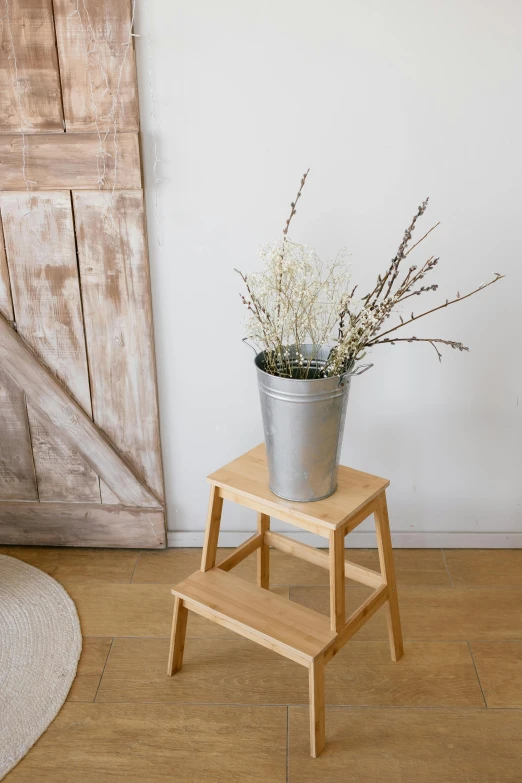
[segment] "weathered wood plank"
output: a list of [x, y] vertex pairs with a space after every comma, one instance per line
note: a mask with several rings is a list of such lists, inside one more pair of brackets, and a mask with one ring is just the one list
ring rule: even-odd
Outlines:
[[0, 313], [5, 318], [10, 321], [14, 320], [8, 270], [5, 249], [2, 221], [0, 215]]
[[91, 412], [88, 374], [83, 329], [73, 221], [69, 191], [54, 191], [49, 193], [5, 192], [0, 194], [0, 207], [3, 219], [5, 242], [18, 332], [69, 391], [87, 413]]
[[0, 365], [0, 500], [38, 500], [38, 495], [35, 476], [24, 392]]
[[39, 410], [29, 401], [27, 405], [30, 426], [34, 461], [39, 491], [40, 501], [83, 502], [100, 502], [101, 496], [98, 476], [81, 456], [73, 445], [69, 443]]
[[134, 133], [121, 133], [107, 138], [102, 148], [97, 134], [43, 134], [27, 135], [24, 140], [20, 135], [0, 135], [0, 190], [26, 190], [26, 180], [30, 182], [30, 191], [76, 189], [132, 189], [141, 187], [141, 178], [138, 136]]
[[95, 192], [73, 192], [73, 199], [87, 347], [90, 362], [92, 399], [94, 420], [144, 479], [159, 499], [163, 497], [163, 485], [159, 433], [156, 378], [149, 273], [144, 216], [143, 195], [141, 191]]
[[33, 545], [50, 546], [101, 547], [156, 548], [165, 548], [166, 540], [163, 511], [144, 508], [132, 508], [121, 506], [114, 506], [50, 503], [2, 503], [0, 505], [0, 544], [8, 545], [27, 544], [29, 540]]
[[94, 424], [90, 418], [3, 317], [0, 315], [0, 363], [24, 390], [28, 399], [49, 417], [62, 434], [78, 451], [92, 468], [108, 485], [126, 505], [157, 507], [161, 505], [158, 500], [141, 481], [130, 466], [115, 449], [105, 434]]
[[0, 6], [0, 132], [18, 132], [23, 131], [27, 133], [45, 131], [63, 132], [64, 128], [60, 85], [51, 0], [2, 0]]
[[[56, 191], [45, 193], [0, 193], [0, 206], [2, 213], [14, 308], [18, 332], [33, 350], [69, 391], [88, 415], [92, 414], [77, 265], [70, 191]], [[99, 478], [74, 448], [30, 402], [28, 410], [40, 500], [80, 502], [85, 501], [100, 501]]]
[[132, 29], [131, 0], [84, 0], [80, 3], [75, 0], [54, 0], [56, 32], [60, 61], [60, 69], [66, 125], [67, 131], [97, 131], [101, 138], [118, 130], [138, 130], [139, 124], [137, 89], [134, 49], [131, 34]]

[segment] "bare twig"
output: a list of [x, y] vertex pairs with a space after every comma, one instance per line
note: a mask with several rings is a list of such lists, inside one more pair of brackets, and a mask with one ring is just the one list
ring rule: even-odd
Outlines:
[[404, 233], [403, 239], [395, 257], [393, 258], [387, 271], [383, 278], [379, 275], [377, 283], [372, 292], [363, 299], [369, 303], [373, 298], [373, 303], [377, 302], [387, 282], [388, 285], [385, 297], [389, 295], [398, 274], [400, 262], [406, 257], [406, 249], [410, 240], [415, 227], [416, 221], [425, 213], [429, 200], [429, 196], [418, 208], [417, 212], [413, 218], [411, 223]]
[[437, 343], [446, 345], [456, 350], [469, 352], [469, 347], [468, 347], [457, 341], [447, 340], [440, 338], [418, 338], [414, 336], [413, 337], [403, 338], [385, 338], [381, 340], [377, 340], [373, 345], [383, 344], [388, 343], [393, 345], [397, 342], [406, 342], [410, 343], [415, 342], [425, 342], [430, 343], [435, 350], [439, 359], [439, 363], [442, 359], [442, 355], [435, 345]]
[[296, 213], [296, 209], [297, 203], [301, 196], [306, 180], [308, 174], [311, 169], [307, 169], [303, 176], [301, 180], [300, 187], [297, 194], [295, 201], [291, 202], [291, 211], [289, 217], [283, 230], [283, 236], [286, 237], [288, 232], [289, 227], [292, 219]]
[[410, 249], [406, 252], [404, 257], [407, 257], [430, 233], [440, 225], [440, 221], [439, 221], [422, 236]]
[[482, 284], [477, 288], [461, 297], [458, 291], [456, 298], [452, 300], [447, 300], [443, 304], [422, 313], [416, 316], [412, 314], [410, 319], [378, 335], [375, 339], [368, 342], [367, 345], [368, 347], [377, 343], [382, 337], [410, 324], [415, 321], [425, 316], [449, 306], [457, 302], [466, 299], [504, 278], [506, 276], [496, 273], [494, 279]]

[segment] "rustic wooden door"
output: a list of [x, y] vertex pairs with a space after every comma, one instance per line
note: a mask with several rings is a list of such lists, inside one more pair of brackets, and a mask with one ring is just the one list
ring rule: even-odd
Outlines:
[[140, 159], [138, 101], [132, 29], [134, 4], [129, 0], [0, 0], [0, 543], [146, 547], [165, 547], [165, 516], [146, 229]]

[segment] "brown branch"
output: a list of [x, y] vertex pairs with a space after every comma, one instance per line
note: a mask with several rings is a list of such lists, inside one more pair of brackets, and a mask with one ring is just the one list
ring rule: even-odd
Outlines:
[[426, 232], [426, 234], [422, 237], [406, 252], [404, 257], [407, 257], [414, 249], [417, 246], [436, 228], [440, 225], [440, 221], [436, 224]]
[[402, 338], [385, 338], [381, 340], [377, 340], [373, 345], [389, 343], [393, 345], [397, 342], [425, 342], [430, 343], [435, 350], [438, 356], [439, 362], [442, 360], [442, 355], [435, 345], [437, 343], [446, 345], [456, 350], [469, 352], [469, 347], [468, 347], [457, 341], [447, 340], [440, 338], [419, 338], [412, 336], [414, 337]]
[[291, 212], [289, 217], [286, 222], [285, 228], [283, 230], [283, 234], [286, 238], [288, 231], [289, 227], [292, 219], [296, 213], [296, 207], [297, 203], [301, 196], [306, 180], [308, 174], [310, 170], [309, 168], [304, 174], [301, 180], [300, 187], [296, 196], [295, 201], [291, 202]]
[[374, 298], [374, 305], [379, 298], [383, 290], [386, 283], [388, 282], [388, 288], [385, 297], [389, 295], [394, 282], [398, 274], [400, 262], [407, 256], [406, 248], [411, 238], [417, 219], [423, 215], [426, 210], [429, 199], [428, 197], [419, 207], [409, 226], [405, 231], [403, 239], [395, 257], [392, 260], [388, 269], [383, 278], [379, 275], [374, 289], [362, 299], [368, 304]]
[[416, 316], [412, 315], [410, 319], [376, 336], [375, 339], [367, 343], [367, 347], [376, 344], [378, 340], [379, 340], [386, 335], [412, 323], [413, 322], [425, 316], [468, 298], [482, 290], [497, 282], [506, 276], [495, 273], [495, 278], [487, 283], [481, 285], [477, 288], [461, 297], [458, 293], [456, 298], [452, 300], [448, 300], [443, 304], [424, 312]]

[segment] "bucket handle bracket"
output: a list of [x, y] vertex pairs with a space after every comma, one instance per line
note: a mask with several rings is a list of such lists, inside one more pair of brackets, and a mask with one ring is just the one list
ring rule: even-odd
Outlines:
[[359, 365], [355, 371], [349, 373], [350, 377], [357, 376], [361, 375], [368, 370], [373, 367], [372, 363], [368, 364], [363, 364]]

